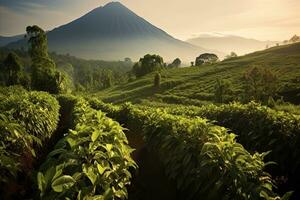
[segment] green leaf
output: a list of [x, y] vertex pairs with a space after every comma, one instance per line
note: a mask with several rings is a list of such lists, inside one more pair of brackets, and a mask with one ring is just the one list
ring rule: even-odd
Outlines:
[[83, 165], [83, 171], [90, 180], [92, 183], [94, 185], [97, 179], [97, 176], [94, 172], [94, 168], [91, 166], [87, 167], [89, 166]]
[[57, 192], [61, 192], [65, 190], [67, 190], [72, 187], [75, 183], [76, 182], [72, 177], [68, 175], [63, 175], [65, 176], [62, 176], [58, 178], [53, 181], [51, 186], [54, 191]]
[[101, 175], [105, 172], [106, 168], [107, 167], [103, 167], [99, 164], [97, 164], [97, 166], [98, 170]]
[[45, 179], [43, 173], [39, 172], [38, 173], [37, 177], [38, 187], [42, 194], [41, 195], [44, 193], [46, 184], [45, 183]]
[[106, 147], [107, 151], [111, 151], [113, 147], [113, 145], [111, 144], [106, 144]]
[[66, 139], [69, 144], [71, 148], [76, 145], [76, 140], [73, 139], [69, 137]]
[[106, 190], [104, 194], [104, 198], [105, 200], [109, 200], [113, 199], [113, 192], [111, 188], [110, 188], [106, 189]]
[[292, 191], [285, 193], [283, 197], [282, 196], [281, 200], [289, 200], [293, 193]]
[[91, 138], [93, 142], [97, 140], [100, 134], [100, 132], [98, 131], [94, 131], [92, 134]]

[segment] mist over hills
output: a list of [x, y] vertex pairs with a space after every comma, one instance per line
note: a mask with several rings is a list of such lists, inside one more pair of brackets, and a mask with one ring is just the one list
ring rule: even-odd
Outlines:
[[217, 50], [225, 53], [228, 54], [233, 51], [239, 55], [242, 55], [250, 53], [256, 51], [265, 49], [267, 45], [272, 46], [276, 45], [277, 41], [261, 41], [259, 40], [246, 38], [238, 36], [230, 35], [215, 34], [213, 35], [208, 34], [204, 34], [197, 37], [188, 40], [186, 41], [194, 45], [198, 45], [204, 48], [217, 49]]
[[[47, 33], [48, 38], [49, 50], [59, 53], [68, 53], [83, 58], [92, 59], [115, 60], [123, 60], [126, 56], [136, 60], [148, 53], [154, 53], [159, 54], [165, 58], [165, 60], [170, 61], [179, 56], [183, 61], [191, 61], [202, 52], [213, 52], [211, 51], [176, 39], [167, 33], [151, 24], [118, 2], [112, 2], [102, 7], [98, 7], [85, 15], [67, 24], [54, 29]], [[13, 48], [18, 48], [26, 45], [25, 39], [9, 44], [8, 47]], [[224, 55], [215, 51], [220, 56]]]

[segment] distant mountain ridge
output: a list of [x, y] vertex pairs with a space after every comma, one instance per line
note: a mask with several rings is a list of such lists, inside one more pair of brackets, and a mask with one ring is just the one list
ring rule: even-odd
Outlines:
[[25, 36], [23, 35], [18, 35], [14, 36], [0, 36], [0, 47], [5, 46], [10, 43], [13, 42], [14, 42], [23, 38]]
[[[80, 57], [90, 59], [117, 60], [123, 59], [129, 57], [136, 60], [148, 53], [154, 53], [159, 54], [167, 60], [171, 61], [177, 57], [187, 61], [191, 61], [201, 53], [212, 51], [176, 39], [162, 30], [156, 27], [137, 15], [119, 2], [112, 2], [102, 7], [98, 7], [85, 15], [69, 23], [54, 29], [47, 33], [49, 47], [50, 51], [55, 51], [59, 53], [68, 53]], [[13, 48], [18, 48], [26, 45], [26, 41], [22, 40], [10, 44], [8, 47]]]
[[246, 38], [238, 36], [230, 35], [225, 35], [217, 34], [213, 35], [205, 34], [206, 35], [201, 35], [197, 37], [190, 39], [186, 41], [194, 45], [201, 45], [201, 47], [205, 48], [209, 47], [211, 49], [216, 49], [227, 54], [228, 54], [233, 51], [239, 55], [242, 55], [250, 53], [256, 51], [265, 49], [268, 46], [272, 46], [276, 45], [277, 41], [261, 41], [259, 40]]

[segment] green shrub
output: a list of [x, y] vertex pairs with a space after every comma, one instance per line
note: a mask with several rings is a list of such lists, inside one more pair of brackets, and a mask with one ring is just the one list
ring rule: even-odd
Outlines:
[[8, 92], [4, 99], [0, 103], [0, 111], [6, 115], [12, 116], [21, 126], [25, 128], [26, 132], [41, 139], [42, 141], [46, 139], [51, 137], [51, 135], [56, 129], [59, 118], [59, 105], [56, 99], [52, 96], [47, 93], [43, 92], [28, 92], [13, 94]]
[[102, 112], [92, 109], [83, 99], [79, 99], [75, 104], [73, 118], [73, 123], [74, 129], [69, 131], [68, 135], [59, 141], [54, 150], [49, 154], [47, 159], [40, 169], [37, 179], [42, 199], [123, 199], [127, 197], [127, 191], [126, 187], [130, 182], [131, 175], [128, 169], [137, 166], [130, 156], [132, 149], [128, 146], [128, 142], [122, 128], [118, 123], [107, 117]]
[[[264, 172], [265, 163], [262, 161], [266, 153], [260, 154], [256, 153], [252, 155], [245, 150], [242, 145], [238, 144], [235, 140], [235, 135], [230, 133], [224, 128], [212, 124], [201, 118], [192, 119], [171, 115], [159, 109], [145, 109], [141, 110], [129, 104], [125, 104], [118, 109], [116, 106], [101, 106], [102, 110], [123, 123], [132, 130], [139, 130], [143, 135], [149, 147], [158, 152], [160, 158], [164, 163], [167, 175], [176, 181], [178, 188], [186, 194], [185, 199], [198, 199], [204, 196], [209, 199], [280, 199], [272, 190], [273, 182], [270, 175]], [[283, 199], [286, 199], [291, 193], [287, 193]], [[118, 112], [108, 113], [113, 110]]]
[[20, 125], [15, 122], [15, 120], [2, 114], [0, 114], [0, 154], [0, 183], [3, 184], [15, 179], [17, 177], [17, 173], [22, 171], [22, 167], [19, 160], [23, 153], [30, 152], [34, 155], [34, 151], [32, 148], [32, 143], [35, 139], [25, 132], [25, 131]]

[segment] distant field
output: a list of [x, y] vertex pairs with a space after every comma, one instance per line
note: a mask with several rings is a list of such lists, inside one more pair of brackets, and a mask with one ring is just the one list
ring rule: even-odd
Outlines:
[[299, 103], [300, 87], [300, 43], [295, 44], [275, 47], [262, 51], [260, 51], [243, 56], [223, 61], [219, 63], [211, 65], [206, 65], [198, 67], [189, 67], [165, 70], [161, 71], [162, 80], [161, 81], [161, 87], [158, 91], [154, 91], [153, 86], [153, 82], [154, 74], [150, 74], [126, 84], [117, 86], [107, 89], [95, 94], [98, 97], [107, 102], [121, 103], [127, 101], [138, 102], [144, 99], [169, 103], [177, 103], [199, 105], [212, 101], [213, 97], [214, 86], [217, 78], [226, 79], [232, 82], [233, 90], [233, 99], [238, 99], [243, 86], [241, 78], [245, 72], [255, 66], [260, 67], [268, 68], [275, 72], [279, 78], [280, 94], [288, 101], [295, 103]]

